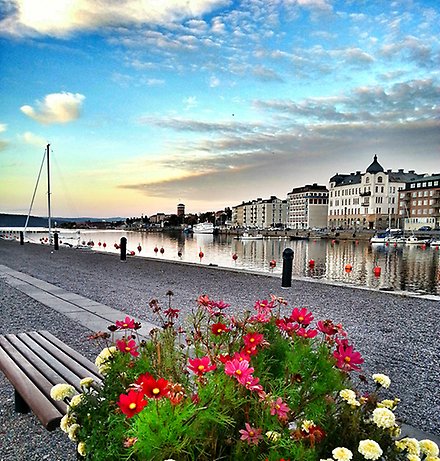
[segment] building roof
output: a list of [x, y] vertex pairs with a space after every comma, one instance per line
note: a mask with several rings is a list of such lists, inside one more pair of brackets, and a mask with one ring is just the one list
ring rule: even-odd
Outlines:
[[326, 186], [319, 185], [315, 183], [311, 185], [307, 185], [292, 189], [292, 190], [288, 195], [296, 194], [306, 192], [315, 192], [313, 191], [320, 192], [328, 192], [328, 190]]
[[380, 172], [384, 172], [384, 168], [381, 166], [377, 160], [377, 155], [374, 155], [374, 157], [373, 161], [370, 165], [366, 170], [367, 173], [375, 174]]

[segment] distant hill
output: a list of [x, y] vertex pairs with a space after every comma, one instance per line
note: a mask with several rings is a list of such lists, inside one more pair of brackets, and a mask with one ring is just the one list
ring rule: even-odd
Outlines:
[[[125, 221], [125, 218], [120, 217], [102, 218], [79, 217], [75, 218], [70, 218], [52, 217], [51, 221], [59, 225], [63, 223], [74, 222], [80, 223], [89, 222], [104, 222]], [[26, 221], [27, 215], [23, 215], [9, 214], [0, 213], [0, 227], [24, 227]], [[47, 217], [30, 216], [28, 227], [47, 227]]]

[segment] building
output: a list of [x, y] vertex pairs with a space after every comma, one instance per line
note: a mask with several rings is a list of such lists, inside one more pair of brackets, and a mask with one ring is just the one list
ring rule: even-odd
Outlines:
[[285, 227], [287, 222], [287, 200], [282, 200], [272, 195], [269, 199], [258, 198], [249, 202], [245, 202], [233, 208], [232, 213], [232, 222], [234, 226], [242, 227], [257, 228], [263, 229], [273, 227]]
[[177, 205], [177, 216], [183, 218], [185, 215], [185, 205], [181, 203]]
[[288, 227], [292, 229], [300, 229], [323, 228], [327, 227], [328, 205], [328, 191], [326, 187], [315, 184], [295, 188], [287, 194], [288, 208]]
[[357, 229], [384, 229], [388, 227], [402, 227], [399, 218], [399, 194], [406, 186], [408, 182], [423, 178], [422, 174], [417, 174], [413, 169], [405, 173], [402, 168], [395, 172], [389, 169], [385, 171], [378, 161], [375, 154], [373, 161], [363, 174], [359, 170], [355, 173], [334, 175], [329, 181], [329, 199], [328, 228]]
[[436, 174], [431, 176], [427, 176], [408, 182], [403, 190], [399, 191], [399, 214], [405, 230], [416, 230], [424, 226], [428, 226], [434, 229], [440, 229], [440, 174]]

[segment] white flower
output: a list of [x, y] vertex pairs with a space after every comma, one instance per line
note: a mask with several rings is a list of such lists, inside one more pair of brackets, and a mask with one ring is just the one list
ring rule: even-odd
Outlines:
[[391, 382], [390, 378], [386, 375], [382, 374], [373, 374], [372, 376], [374, 381], [380, 385], [385, 388], [389, 388]]
[[360, 441], [358, 449], [359, 453], [363, 455], [365, 459], [372, 460], [376, 460], [380, 458], [383, 453], [382, 449], [378, 443], [372, 440], [368, 439]]
[[68, 436], [70, 440], [75, 441], [77, 440], [77, 434], [80, 428], [80, 425], [76, 423], [70, 426], [68, 430]]
[[118, 349], [114, 346], [110, 346], [112, 347], [104, 348], [97, 357], [95, 361], [95, 364], [98, 368], [105, 363], [114, 356]]
[[421, 452], [428, 456], [434, 457], [438, 457], [439, 453], [439, 449], [438, 445], [434, 442], [428, 439], [424, 439], [419, 441], [419, 444]]
[[316, 425], [314, 423], [312, 420], [304, 420], [302, 423], [302, 424], [301, 428], [304, 432], [309, 433], [310, 428]]
[[419, 456], [420, 454], [420, 446], [418, 441], [414, 438], [409, 438], [407, 437], [395, 442], [396, 445], [398, 449], [402, 450], [402, 451], [406, 449], [407, 450], [409, 454]]
[[80, 380], [80, 386], [85, 388], [89, 388], [94, 381], [95, 380], [91, 377], [86, 377]]
[[53, 400], [59, 401], [63, 400], [68, 397], [72, 397], [76, 392], [75, 388], [69, 384], [61, 383], [62, 384], [57, 384], [53, 386], [50, 392], [50, 395]]
[[373, 420], [375, 424], [379, 427], [384, 429], [393, 427], [395, 424], [395, 417], [394, 413], [390, 410], [386, 408], [376, 408], [373, 412]]
[[78, 453], [82, 456], [85, 456], [86, 454], [86, 447], [84, 442], [79, 442], [78, 445], [77, 449]]
[[337, 461], [349, 461], [353, 458], [353, 453], [348, 449], [344, 447], [338, 447], [331, 451], [333, 456]]
[[69, 403], [70, 408], [72, 409], [79, 405], [83, 397], [83, 394], [80, 394], [73, 396]]

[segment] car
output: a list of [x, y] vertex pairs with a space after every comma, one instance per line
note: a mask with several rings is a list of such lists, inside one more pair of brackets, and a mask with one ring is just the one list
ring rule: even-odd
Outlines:
[[418, 229], [420, 231], [431, 231], [432, 229], [432, 227], [428, 226], [423, 226]]

